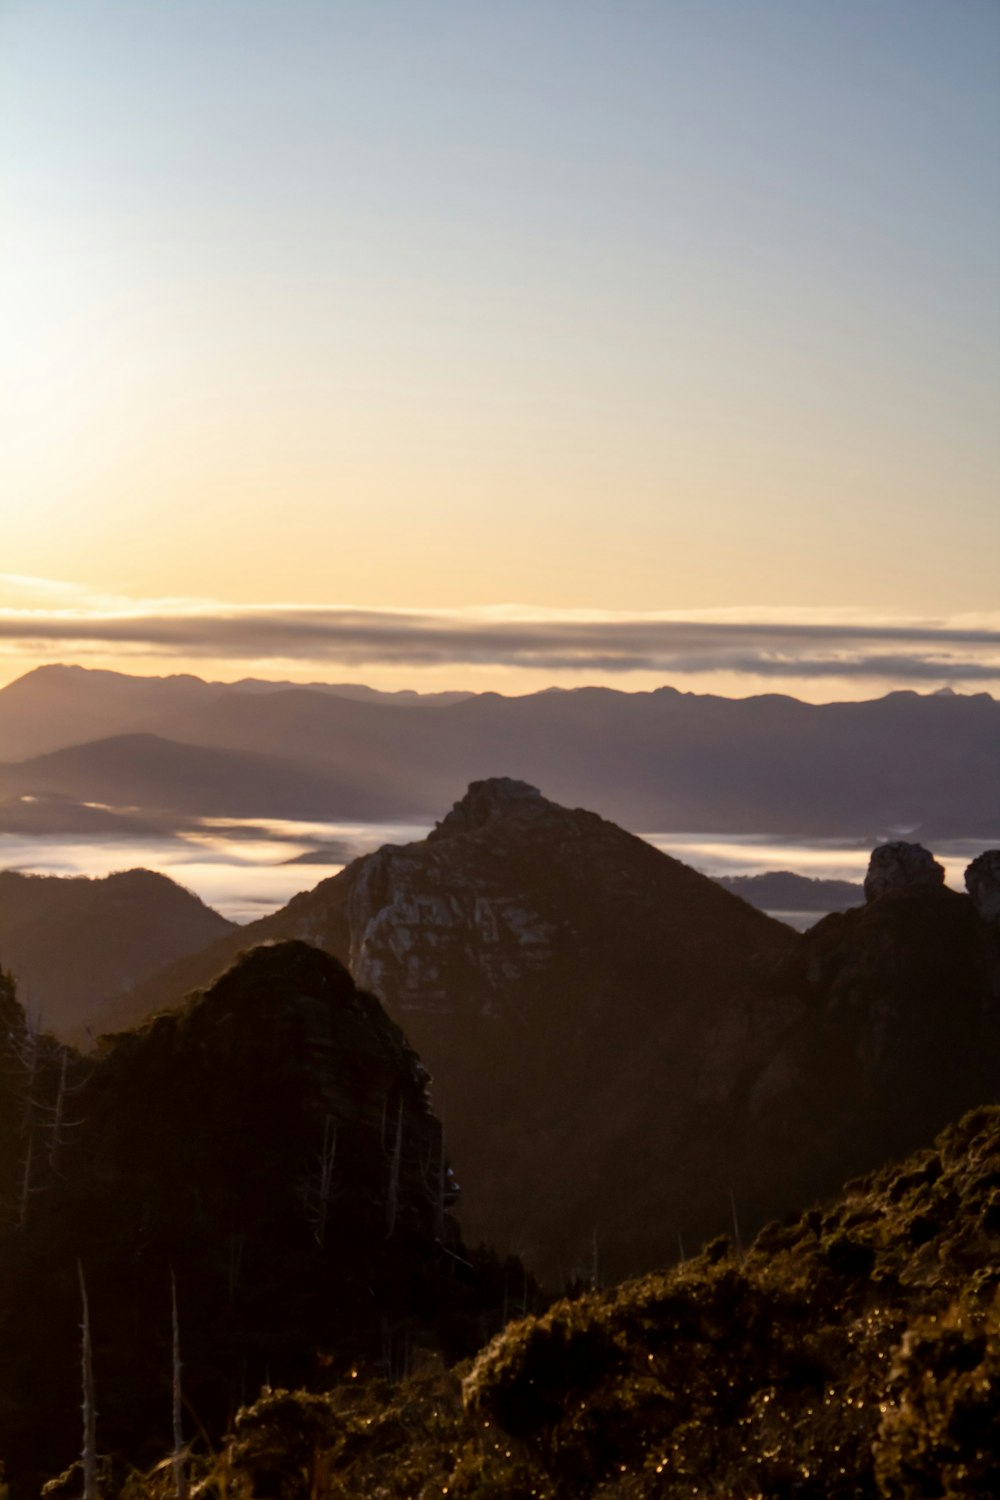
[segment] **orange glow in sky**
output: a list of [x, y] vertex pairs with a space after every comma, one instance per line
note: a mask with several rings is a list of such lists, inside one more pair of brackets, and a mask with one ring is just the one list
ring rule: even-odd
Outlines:
[[915, 678], [886, 673], [756, 672], [754, 661], [608, 670], [456, 654], [450, 661], [331, 654], [330, 643], [259, 658], [29, 632], [22, 613], [335, 606], [421, 611], [698, 616], [923, 621], [995, 617], [1000, 546], [1000, 208], [994, 180], [1000, 149], [1000, 10], [986, 6], [742, 4], [459, 3], [352, 5], [37, 0], [0, 11], [0, 183], [8, 226], [0, 256], [0, 522], [0, 680], [50, 658], [138, 670], [368, 681], [377, 686], [530, 688], [587, 681], [863, 697], [892, 686], [997, 688], [989, 639]]

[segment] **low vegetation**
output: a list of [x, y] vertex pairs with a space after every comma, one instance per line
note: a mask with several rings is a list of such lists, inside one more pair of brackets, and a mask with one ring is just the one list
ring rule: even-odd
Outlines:
[[[640, 1500], [731, 1500], [735, 1496], [780, 1500], [961, 1500], [1000, 1493], [1000, 1108], [983, 1108], [942, 1133], [934, 1147], [847, 1187], [838, 1201], [764, 1228], [745, 1255], [723, 1238], [672, 1270], [558, 1302], [542, 1315], [512, 1322], [473, 1360], [448, 1370], [436, 1356], [414, 1357], [407, 1377], [393, 1382], [362, 1367], [324, 1393], [267, 1390], [239, 1413], [222, 1452], [190, 1457], [192, 1495], [221, 1500], [355, 1500], [359, 1497], [470, 1500]], [[119, 1490], [122, 1500], [162, 1500], [175, 1493], [175, 1473], [167, 1464], [148, 1476], [133, 1475]]]

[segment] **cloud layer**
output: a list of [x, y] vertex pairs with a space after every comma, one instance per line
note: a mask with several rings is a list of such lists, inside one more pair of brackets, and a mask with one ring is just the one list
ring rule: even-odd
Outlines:
[[726, 672], [776, 678], [837, 677], [924, 682], [1000, 682], [1000, 620], [871, 623], [805, 618], [780, 620], [686, 619], [656, 615], [580, 617], [498, 611], [473, 614], [386, 611], [340, 607], [245, 607], [163, 604], [145, 609], [0, 609], [0, 641], [18, 651], [123, 650], [174, 657], [246, 661], [258, 659], [346, 666], [499, 666], [555, 672], [696, 674]]

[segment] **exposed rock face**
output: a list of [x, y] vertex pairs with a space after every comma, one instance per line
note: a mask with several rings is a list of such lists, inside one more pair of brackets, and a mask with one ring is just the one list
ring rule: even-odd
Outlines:
[[873, 901], [885, 895], [897, 895], [938, 888], [944, 884], [945, 870], [922, 845], [896, 841], [878, 846], [873, 850], [864, 884], [866, 901]]
[[994, 849], [984, 852], [969, 864], [965, 873], [965, 884], [976, 911], [983, 920], [990, 923], [1000, 923], [1000, 850]]
[[552, 804], [546, 803], [537, 789], [508, 778], [476, 782], [422, 844], [401, 848], [386, 847], [358, 863], [347, 903], [350, 938], [349, 965], [359, 983], [391, 998], [397, 1011], [478, 1012], [495, 1016], [503, 1009], [503, 994], [544, 975], [566, 919], [547, 915], [538, 903], [481, 868], [454, 870], [451, 850], [467, 835], [495, 836], [500, 846], [523, 836], [530, 839], [538, 820], [551, 821]]
[[772, 1159], [772, 1185], [762, 1184], [761, 1211], [772, 1212], [831, 1190], [839, 1179], [875, 1167], [892, 1154], [917, 1148], [952, 1117], [980, 1104], [1000, 1102], [1000, 935], [978, 916], [972, 901], [941, 884], [939, 864], [920, 846], [898, 845], [876, 850], [873, 860], [882, 900], [871, 896], [864, 907], [827, 916], [808, 932], [775, 983], [797, 998], [801, 1008], [775, 1053], [748, 1090], [747, 1177], [754, 1176], [754, 1159]]
[[523, 817], [529, 819], [541, 810], [542, 797], [539, 789], [523, 781], [506, 776], [471, 782], [465, 795], [436, 827], [429, 836], [430, 841], [475, 831], [500, 818], [507, 820]]
[[525, 1252], [552, 1282], [588, 1264], [596, 1231], [607, 1275], [656, 1261], [681, 1226], [714, 1219], [714, 1201], [726, 1202], [716, 1124], [701, 1131], [695, 1122], [718, 1117], [749, 1057], [757, 1057], [786, 1019], [783, 1004], [767, 1004], [758, 976], [796, 941], [789, 932], [718, 889], [715, 884], [591, 813], [560, 808], [527, 784], [504, 778], [476, 783], [423, 843], [384, 849], [352, 866], [342, 875], [351, 967], [405, 1023], [431, 1068], [465, 1195], [462, 1214], [475, 1233]]
[[65, 1104], [66, 1137], [55, 1165], [48, 1150], [56, 1069], [35, 1078], [35, 1114], [27, 1119], [35, 1160], [26, 1222], [0, 1233], [0, 1454], [21, 1474], [44, 1459], [52, 1474], [68, 1462], [77, 1447], [77, 1258], [87, 1273], [95, 1341], [102, 1447], [138, 1459], [168, 1438], [162, 1394], [169, 1363], [170, 1271], [175, 1272], [181, 1311], [186, 1398], [209, 1428], [264, 1381], [293, 1385], [313, 1376], [317, 1350], [334, 1362], [398, 1360], [411, 1334], [455, 1351], [478, 1343], [483, 1280], [460, 1243], [451, 1213], [455, 1192], [439, 1123], [428, 1106], [425, 1069], [376, 999], [359, 990], [335, 958], [299, 942], [255, 949], [185, 1008], [115, 1040], [84, 1072], [72, 1059], [74, 1089]]

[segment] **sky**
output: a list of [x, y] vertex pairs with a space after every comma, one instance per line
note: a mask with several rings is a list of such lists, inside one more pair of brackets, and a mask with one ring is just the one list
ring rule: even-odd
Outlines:
[[143, 671], [527, 691], [556, 683], [865, 698], [894, 687], [1000, 692], [1000, 4], [980, 0], [349, 0], [0, 0], [0, 683], [48, 659]]

